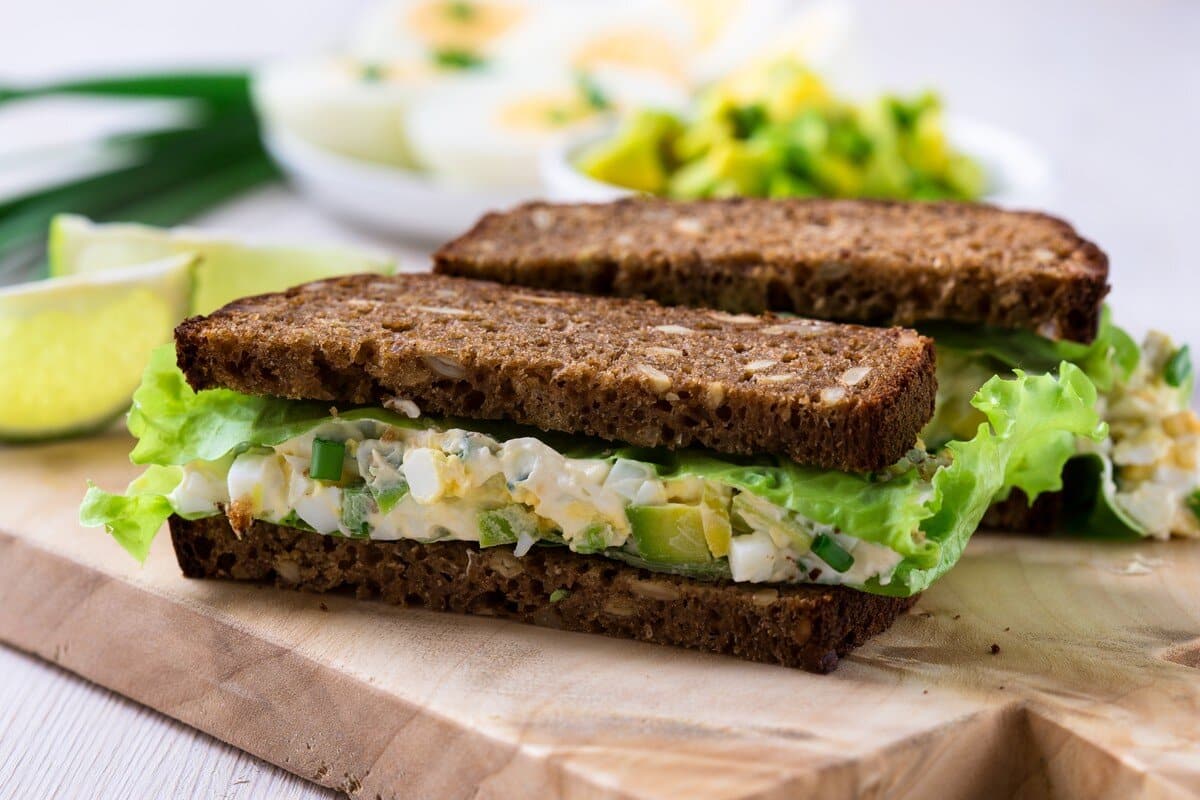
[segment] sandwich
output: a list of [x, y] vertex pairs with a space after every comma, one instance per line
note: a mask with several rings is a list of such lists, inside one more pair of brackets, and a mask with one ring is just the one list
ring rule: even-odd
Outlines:
[[147, 468], [121, 495], [90, 487], [80, 513], [85, 525], [104, 525], [120, 544], [141, 560], [165, 521], [185, 576], [261, 580], [314, 591], [353, 589], [359, 596], [689, 647], [826, 673], [853, 647], [884, 629], [957, 560], [993, 496], [1016, 486], [1031, 496], [1054, 489], [1077, 436], [1103, 437], [1090, 381], [1070, 363], [1057, 374], [990, 380], [973, 399], [984, 420], [968, 439], [951, 442], [931, 457], [917, 439], [932, 414], [936, 390], [932, 343], [912, 330], [661, 306], [651, 301], [592, 297], [447, 276], [346, 276], [242, 300], [178, 326], [174, 344], [155, 352], [129, 414], [128, 427], [137, 440], [130, 459]]
[[994, 375], [1051, 373], [1064, 361], [1078, 366], [1098, 388], [1097, 406], [1111, 433], [1100, 442], [1080, 439], [1077, 453], [1064, 468], [1065, 492], [1045, 494], [1035, 502], [1018, 490], [998, 498], [984, 525], [1026, 531], [1062, 530], [1107, 538], [1200, 536], [1200, 421], [1189, 408], [1193, 382], [1189, 351], [1154, 331], [1139, 345], [1112, 321], [1103, 301], [1109, 289], [1106, 254], [1062, 221], [1046, 215], [972, 204], [826, 200], [720, 200], [683, 203], [640, 199], [601, 205], [532, 204], [486, 216], [470, 231], [435, 254], [435, 271], [531, 286], [656, 299], [662, 303], [709, 307], [733, 313], [775, 312], [872, 325], [911, 325], [937, 342], [938, 394], [935, 415], [921, 436], [932, 453], [975, 430], [982, 418], [971, 398]]

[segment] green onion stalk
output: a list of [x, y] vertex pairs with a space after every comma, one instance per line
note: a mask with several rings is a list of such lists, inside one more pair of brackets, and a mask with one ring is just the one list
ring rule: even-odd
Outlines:
[[91, 79], [20, 87], [0, 85], [0, 105], [56, 95], [181, 100], [192, 105], [195, 113], [177, 127], [109, 136], [103, 143], [131, 156], [98, 173], [64, 180], [0, 201], [0, 285], [47, 275], [45, 242], [49, 222], [58, 213], [77, 213], [99, 221], [117, 220], [169, 226], [183, 222], [249, 190], [278, 179], [279, 173], [261, 145], [259, 125], [252, 105], [249, 76], [244, 72], [214, 72], [210, 73], [170, 73]]

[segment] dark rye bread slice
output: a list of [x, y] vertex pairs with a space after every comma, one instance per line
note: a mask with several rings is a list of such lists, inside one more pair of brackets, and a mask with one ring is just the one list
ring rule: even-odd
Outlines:
[[1032, 505], [1028, 501], [1028, 497], [1020, 490], [1016, 488], [1007, 499], [994, 503], [988, 510], [980, 525], [980, 529], [1023, 533], [1044, 534], [1052, 532], [1059, 526], [1064, 508], [1064, 498], [1062, 492], [1045, 493], [1039, 496]]
[[472, 543], [355, 540], [257, 522], [240, 538], [223, 517], [187, 521], [172, 516], [169, 527], [179, 562], [186, 577], [274, 581], [277, 585], [311, 591], [353, 590], [358, 597], [445, 611], [500, 617], [543, 626], [685, 647], [825, 673], [837, 667], [838, 658], [890, 626], [917, 598], [888, 598], [840, 587], [742, 585], [704, 582], [647, 572], [600, 556], [583, 556], [558, 548], [535, 548], [519, 559], [505, 548], [480, 549]]
[[809, 317], [866, 323], [911, 325], [933, 319], [1028, 329], [1049, 338], [1090, 342], [1096, 334], [1102, 300], [1108, 291], [1106, 255], [1061, 220], [1040, 213], [1005, 211], [986, 205], [955, 203], [909, 203], [855, 200], [784, 200], [734, 199], [688, 202], [635, 199], [595, 205], [526, 204], [508, 212], [487, 214], [467, 234], [442, 247], [434, 256], [436, 272], [549, 288], [651, 298], [664, 303], [712, 307], [734, 312], [786, 311]]
[[227, 387], [244, 393], [326, 401], [339, 405], [415, 403], [422, 413], [514, 421], [547, 430], [595, 436], [640, 446], [703, 446], [731, 454], [780, 453], [804, 464], [849, 471], [870, 471], [894, 463], [912, 446], [936, 399], [932, 342], [908, 330], [871, 328], [783, 318], [734, 316], [714, 311], [663, 307], [651, 302], [508, 288], [494, 283], [430, 275], [387, 276], [361, 275], [325, 280], [278, 293], [239, 300], [208, 316], [188, 319], [175, 330], [179, 366], [194, 388]]

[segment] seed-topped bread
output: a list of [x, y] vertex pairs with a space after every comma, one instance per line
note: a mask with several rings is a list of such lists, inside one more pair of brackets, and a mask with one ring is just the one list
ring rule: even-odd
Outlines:
[[918, 598], [892, 598], [839, 587], [791, 585], [740, 585], [727, 582], [704, 582], [642, 570], [599, 556], [584, 556], [559, 548], [536, 548], [518, 559], [508, 548], [483, 548], [464, 542], [371, 541], [329, 536], [261, 522], [239, 537], [223, 517], [187, 521], [173, 516], [169, 528], [179, 562], [186, 577], [272, 580], [281, 586], [311, 591], [352, 590], [360, 597], [438, 610], [499, 617], [566, 630], [602, 634], [721, 653], [823, 673], [834, 670], [840, 657], [885, 629]]
[[1063, 221], [1040, 213], [1006, 211], [986, 205], [957, 203], [910, 203], [855, 200], [771, 200], [742, 198], [692, 202], [640, 199], [603, 204], [559, 205], [533, 202], [508, 212], [487, 214], [466, 234], [435, 253], [435, 271], [539, 287], [652, 298], [664, 303], [712, 307], [737, 312], [783, 311], [825, 319], [907, 325], [936, 319], [1026, 329], [1049, 338], [1090, 342], [1096, 334], [1102, 301], [1108, 290], [1106, 254]]
[[739, 316], [699, 309], [662, 307], [653, 302], [514, 288], [488, 282], [432, 275], [359, 275], [314, 282], [279, 293], [241, 299], [206, 317], [189, 318], [175, 330], [179, 365], [194, 389], [224, 387], [245, 393], [327, 401], [342, 405], [373, 404], [429, 414], [507, 420], [551, 431], [588, 435], [639, 446], [702, 446], [731, 454], [781, 453], [803, 464], [848, 471], [870, 471], [894, 463], [910, 448], [934, 408], [935, 384], [932, 342], [910, 330], [870, 328], [771, 316]]

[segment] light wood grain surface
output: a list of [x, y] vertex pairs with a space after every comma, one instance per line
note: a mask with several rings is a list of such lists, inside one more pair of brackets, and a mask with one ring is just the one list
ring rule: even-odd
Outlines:
[[[55, 667], [34, 663], [34, 657], [4, 647], [0, 652], [0, 714], [0, 740], [6, 744], [0, 764], [0, 797], [18, 798], [151, 797], [201, 797], [243, 800], [254, 796], [287, 800], [317, 796], [312, 784], [193, 729], [187, 728], [160, 714], [123, 697], [76, 678]], [[10, 680], [36, 669], [48, 677], [42, 680]], [[181, 762], [192, 766], [187, 771], [177, 768]]]
[[[276, 591], [259, 585], [181, 579], [165, 535], [141, 569], [103, 533], [78, 527], [69, 497], [87, 475], [106, 487], [123, 485], [136, 470], [122, 459], [132, 441], [118, 434], [0, 454], [0, 638], [325, 786], [366, 798], [696, 798], [700, 800], [752, 800], [809, 794], [845, 799], [875, 792], [898, 798], [999, 796], [1200, 797], [1200, 542], [1115, 545], [1007, 536], [977, 537], [962, 563], [924, 596], [915, 611], [855, 653], [830, 677], [699, 653], [328, 596]], [[154, 750], [126, 753], [126, 770]]]
[[[1195, 68], [1194, 42], [1200, 41], [1200, 5], [1183, 0], [1146, 3], [1118, 0], [984, 5], [927, 0], [916, 4], [861, 3], [859, 52], [888, 84], [899, 87], [939, 86], [951, 107], [1012, 129], [1043, 144], [1054, 158], [1060, 186], [1058, 209], [1113, 255], [1114, 301], [1121, 321], [1138, 331], [1157, 324], [1192, 342], [1200, 341], [1200, 320], [1191, 301], [1200, 289], [1194, 270], [1195, 192], [1200, 163], [1192, 138], [1200, 126], [1200, 71]], [[0, 648], [0, 796], [38, 797], [55, 787], [65, 796], [325, 797], [328, 791], [307, 783], [299, 787], [287, 774], [44, 663]], [[76, 2], [21, 4], [7, 10], [0, 31], [0, 77], [36, 78], [93, 68], [178, 62], [241, 61], [261, 55], [303, 51], [330, 42], [361, 1], [313, 0], [300, 15], [283, 0], [152, 3], [145, 0], [114, 0], [103, 4]], [[361, 240], [367, 237], [318, 219], [287, 195], [270, 192], [212, 215], [213, 226], [280, 238]], [[1052, 725], [1031, 725], [1044, 742], [1054, 742], [1058, 732]], [[59, 785], [46, 782], [46, 765], [67, 777]], [[1002, 741], [987, 733], [984, 743]]]

